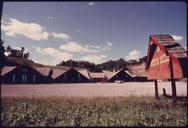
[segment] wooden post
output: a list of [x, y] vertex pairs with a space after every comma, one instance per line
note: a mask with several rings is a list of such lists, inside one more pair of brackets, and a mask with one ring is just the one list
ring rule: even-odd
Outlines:
[[163, 88], [163, 96], [167, 96], [165, 88]]
[[175, 104], [176, 100], [176, 95], [177, 97], [176, 90], [176, 86], [174, 77], [173, 66], [172, 60], [170, 57], [170, 78], [171, 82], [172, 92], [173, 103]]
[[158, 92], [158, 85], [157, 80], [154, 81], [155, 85], [155, 98], [158, 99], [159, 99]]

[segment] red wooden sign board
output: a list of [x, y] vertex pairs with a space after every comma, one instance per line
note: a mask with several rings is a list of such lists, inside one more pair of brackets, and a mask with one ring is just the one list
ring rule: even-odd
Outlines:
[[146, 68], [147, 74], [147, 78], [150, 80], [155, 80], [155, 89], [156, 97], [158, 98], [157, 80], [164, 80], [164, 79], [173, 81], [172, 82], [172, 93], [173, 97], [176, 97], [176, 91], [175, 84], [175, 80], [178, 79], [187, 77], [188, 65], [187, 53], [185, 49], [173, 39], [173, 37], [169, 35], [151, 35], [149, 40], [147, 57]]
[[147, 62], [146, 66], [147, 74], [147, 78], [151, 80], [159, 79], [163, 80], [164, 79], [171, 79], [170, 64], [170, 60], [172, 60], [173, 69], [174, 79], [178, 79], [183, 78], [187, 76], [187, 70], [188, 64], [187, 57], [187, 53], [184, 48], [179, 45], [171, 36], [167, 35], [151, 35], [150, 38], [148, 47]]

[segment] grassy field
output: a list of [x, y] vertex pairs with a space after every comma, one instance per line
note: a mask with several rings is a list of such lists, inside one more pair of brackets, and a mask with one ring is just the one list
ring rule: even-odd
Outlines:
[[139, 96], [130, 96], [128, 97], [99, 97], [91, 98], [57, 97], [34, 97], [30, 98], [18, 97], [2, 97], [1, 112], [1, 122], [3, 126], [185, 126], [187, 123], [187, 104], [186, 100], [177, 102], [179, 103], [175, 106], [172, 105], [172, 100], [162, 98], [158, 101], [152, 97], [146, 96], [137, 97]]

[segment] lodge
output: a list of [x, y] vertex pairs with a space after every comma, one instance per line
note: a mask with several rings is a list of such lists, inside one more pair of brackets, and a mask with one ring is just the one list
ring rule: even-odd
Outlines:
[[99, 82], [115, 82], [116, 80], [120, 80], [125, 82], [130, 81], [137, 81], [139, 77], [140, 76], [135, 77], [135, 75], [131, 75], [131, 73], [123, 68], [115, 72], [116, 71], [110, 72], [112, 71], [101, 70], [101, 72], [91, 72], [86, 69], [80, 68], [76, 68], [70, 67], [66, 68], [54, 67], [45, 66], [41, 67], [33, 66], [27, 63], [17, 66], [5, 66], [2, 70], [1, 74], [2, 78], [2, 83], [7, 84], [37, 84], [56, 83], [80, 83]]

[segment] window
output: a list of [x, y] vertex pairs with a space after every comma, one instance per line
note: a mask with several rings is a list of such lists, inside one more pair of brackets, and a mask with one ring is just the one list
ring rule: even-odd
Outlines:
[[15, 83], [15, 74], [13, 74], [12, 79], [12, 83]]
[[22, 83], [27, 83], [27, 76], [28, 75], [24, 74], [22, 76]]
[[36, 81], [36, 75], [34, 73], [33, 78], [33, 83], [37, 82]]

